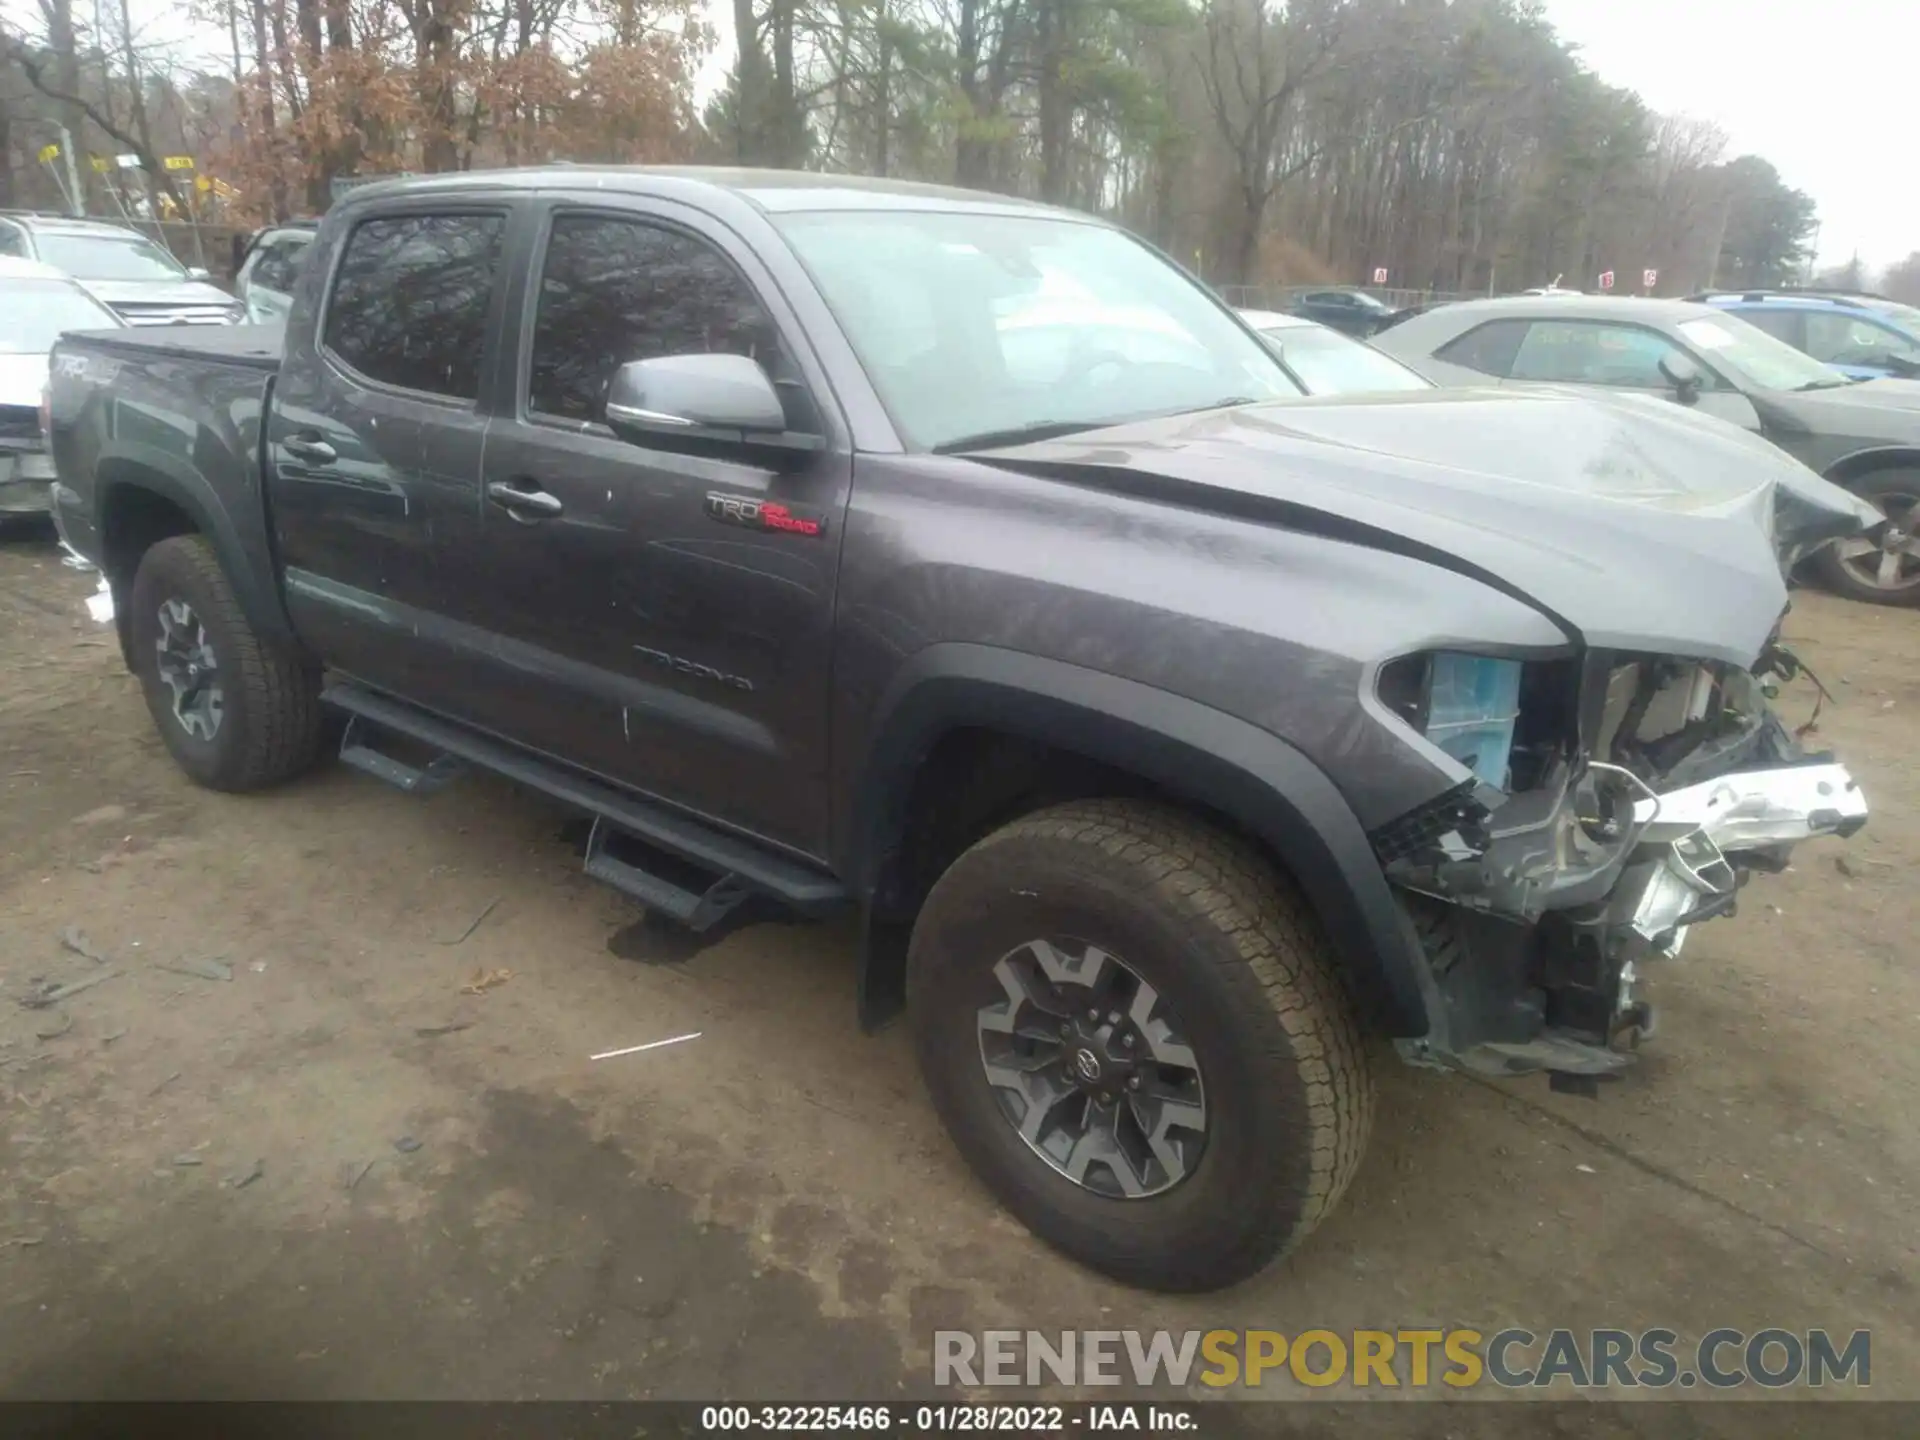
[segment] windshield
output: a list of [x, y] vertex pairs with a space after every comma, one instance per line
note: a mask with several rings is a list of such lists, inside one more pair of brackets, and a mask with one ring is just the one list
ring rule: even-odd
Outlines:
[[1681, 335], [1719, 364], [1759, 388], [1787, 391], [1828, 388], [1849, 383], [1844, 376], [1736, 316], [1723, 314], [1710, 318], [1687, 319], [1676, 326]]
[[1863, 302], [1867, 308], [1884, 317], [1902, 329], [1911, 337], [1920, 339], [1920, 308], [1894, 301], [1877, 299]]
[[186, 270], [169, 253], [142, 237], [129, 232], [123, 235], [87, 234], [52, 231], [37, 235], [38, 259], [80, 279], [123, 281], [176, 281], [186, 279]]
[[778, 216], [775, 220], [816, 281], [904, 438], [919, 449], [955, 448], [1028, 429], [1067, 433], [1162, 414], [1301, 394], [1267, 349], [1185, 275], [1130, 237], [1104, 226], [1038, 217], [922, 212], [833, 212]]
[[46, 354], [64, 331], [80, 329], [116, 328], [118, 323], [113, 314], [74, 284], [56, 279], [0, 280], [0, 354]]
[[1432, 389], [1426, 380], [1397, 361], [1363, 343], [1321, 326], [1298, 325], [1272, 328], [1262, 332], [1279, 350], [1282, 362], [1312, 395], [1339, 395], [1355, 393]]

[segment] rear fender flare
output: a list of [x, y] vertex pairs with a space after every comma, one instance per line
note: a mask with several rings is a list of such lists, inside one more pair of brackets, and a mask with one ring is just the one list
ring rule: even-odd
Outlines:
[[844, 833], [852, 844], [847, 866], [869, 914], [862, 997], [885, 991], [887, 979], [873, 968], [898, 962], [874, 942], [871, 905], [884, 868], [902, 842], [915, 772], [943, 733], [974, 726], [1011, 734], [1077, 753], [1140, 777], [1167, 793], [1229, 816], [1265, 845], [1301, 888], [1361, 1003], [1386, 1035], [1409, 1038], [1425, 1037], [1430, 1028], [1426, 996], [1431, 988], [1424, 957], [1353, 810], [1322, 771], [1291, 744], [1247, 722], [1164, 690], [1062, 662], [992, 647], [942, 642], [919, 652], [901, 669], [878, 708], [873, 741]]
[[[96, 464], [95, 524], [99, 527], [103, 555], [115, 508], [132, 491], [144, 491], [173, 503], [210, 542], [248, 620], [258, 633], [289, 643], [298, 643], [274, 581], [270, 553], [257, 557], [251, 553], [229, 509], [221, 502], [204, 479], [174, 456], [153, 447], [128, 444], [102, 456]], [[126, 595], [120, 592], [132, 579], [126, 575], [116, 587], [116, 612], [124, 610]]]

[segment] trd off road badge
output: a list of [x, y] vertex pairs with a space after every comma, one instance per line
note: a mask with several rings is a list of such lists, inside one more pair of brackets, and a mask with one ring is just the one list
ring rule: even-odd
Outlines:
[[763, 532], [788, 533], [818, 539], [825, 534], [826, 520], [823, 515], [797, 511], [780, 502], [711, 491], [705, 498], [705, 508], [710, 518], [719, 522]]

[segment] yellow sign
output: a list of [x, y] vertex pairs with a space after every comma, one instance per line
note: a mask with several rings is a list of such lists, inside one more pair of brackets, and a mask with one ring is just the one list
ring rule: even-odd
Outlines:
[[47, 144], [38, 153], [38, 159], [43, 163], [49, 163], [60, 155], [60, 147], [56, 144]]
[[212, 188], [212, 183], [207, 177], [201, 176], [195, 179], [194, 184], [196, 189], [204, 194]]
[[97, 156], [91, 156], [90, 162], [93, 169], [100, 173], [107, 173], [111, 167], [108, 158]]
[[163, 159], [163, 167], [169, 171], [192, 171], [195, 167], [195, 162], [192, 156], [168, 156]]

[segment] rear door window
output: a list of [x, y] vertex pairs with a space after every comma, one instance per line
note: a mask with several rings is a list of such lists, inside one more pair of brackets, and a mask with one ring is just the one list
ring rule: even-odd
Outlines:
[[1731, 307], [1731, 311], [1741, 319], [1793, 347], [1805, 351], [1807, 347], [1806, 314], [1798, 309], [1757, 307]]
[[505, 217], [497, 214], [434, 214], [385, 217], [362, 221], [350, 235], [339, 264], [323, 332], [325, 348], [359, 375], [383, 384], [464, 401], [478, 398], [489, 311], [499, 274]]
[[1492, 321], [1475, 328], [1449, 342], [1434, 353], [1437, 359], [1499, 378], [1512, 376], [1516, 354], [1527, 333], [1528, 321], [1510, 319]]
[[298, 274], [298, 263], [310, 244], [310, 237], [284, 236], [272, 239], [262, 244], [253, 260], [248, 284], [283, 294], [291, 293]]

